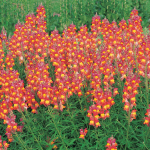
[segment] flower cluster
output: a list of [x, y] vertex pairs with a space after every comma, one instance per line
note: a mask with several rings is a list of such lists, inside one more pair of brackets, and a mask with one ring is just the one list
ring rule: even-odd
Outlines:
[[[13, 142], [12, 134], [18, 131], [22, 132], [23, 125], [19, 127], [15, 120], [16, 117], [11, 110], [23, 111], [30, 107], [31, 107], [33, 113], [38, 113], [37, 109], [42, 104], [46, 107], [50, 105], [54, 105], [53, 109], [57, 109], [61, 111], [66, 107], [65, 104], [68, 99], [73, 93], [78, 95], [80, 99], [83, 95], [81, 88], [87, 88], [86, 96], [87, 95], [91, 94], [87, 102], [93, 102], [93, 105], [90, 106], [87, 115], [90, 119], [89, 125], [93, 125], [97, 129], [100, 125], [99, 119], [105, 119], [110, 117], [109, 111], [115, 103], [114, 98], [118, 93], [119, 95], [118, 89], [113, 86], [115, 82], [114, 76], [117, 74], [121, 81], [126, 79], [125, 86], [123, 90], [123, 102], [125, 103], [124, 108], [128, 113], [131, 112], [130, 117], [130, 121], [136, 118], [136, 110], [132, 108], [136, 105], [136, 96], [140, 81], [139, 75], [150, 78], [150, 62], [148, 61], [150, 58], [150, 41], [143, 36], [142, 32], [141, 19], [138, 15], [138, 11], [134, 9], [131, 13], [128, 26], [125, 20], [122, 20], [119, 24], [119, 28], [114, 20], [111, 24], [106, 18], [101, 21], [99, 16], [96, 14], [92, 19], [91, 32], [89, 33], [86, 25], [80, 27], [80, 30], [76, 34], [76, 27], [73, 23], [63, 31], [62, 38], [56, 29], [52, 32], [50, 36], [46, 33], [45, 9], [41, 4], [37, 9], [37, 15], [29, 14], [26, 17], [25, 24], [22, 25], [19, 21], [15, 28], [14, 34], [8, 42], [6, 32], [3, 28], [0, 38], [0, 68], [1, 72], [0, 77], [0, 98], [3, 100], [0, 103], [0, 119], [4, 119], [4, 124], [7, 124], [6, 133], [9, 142]], [[19, 73], [13, 69], [15, 64], [14, 59], [18, 58], [19, 64], [24, 63], [27, 85], [25, 88], [23, 81], [19, 79]], [[112, 137], [107, 140], [107, 150], [117, 149], [117, 145], [114, 138]], [[150, 105], [146, 115], [144, 124], [149, 126], [150, 118], [149, 112], [150, 110]], [[87, 129], [80, 129], [80, 138], [84, 139], [88, 130]], [[4, 49], [5, 45], [9, 48], [6, 57], [4, 55]], [[35, 97], [36, 93], [40, 100], [40, 104], [36, 101]], [[4, 140], [3, 144], [6, 149], [9, 146]], [[54, 65], [54, 73], [51, 78], [50, 75]], [[103, 43], [99, 36], [101, 33], [103, 36]], [[1, 138], [0, 140], [0, 148], [3, 148]], [[136, 72], [132, 73], [134, 68], [136, 68]], [[56, 144], [54, 148], [57, 148]]]
[[[47, 138], [46, 142], [49, 143], [50, 143], [50, 140], [51, 138], [47, 136]], [[58, 137], [52, 141], [51, 144], [52, 146], [57, 138], [58, 139]], [[57, 149], [57, 145], [54, 145], [52, 149]], [[48, 147], [48, 145], [45, 146]]]
[[4, 140], [2, 144], [1, 134], [0, 136], [0, 150], [7, 150], [7, 149], [9, 146], [9, 144], [5, 141]]
[[124, 110], [128, 112], [131, 111], [130, 117], [130, 121], [133, 121], [131, 120], [136, 119], [136, 111], [134, 108], [132, 111], [133, 106], [137, 107], [136, 106], [136, 99], [135, 97], [137, 93], [138, 95], [137, 88], [139, 87], [139, 83], [141, 82], [139, 78], [136, 79], [136, 75], [130, 75], [130, 77], [127, 77], [126, 80], [125, 84], [126, 86], [124, 88], [123, 93], [124, 91], [123, 98], [122, 102], [126, 103], [124, 105]]
[[86, 127], [83, 132], [83, 129], [80, 129], [80, 137], [78, 137], [84, 139], [88, 131]]
[[109, 139], [108, 137], [107, 144], [105, 147], [106, 147], [106, 150], [117, 150], [117, 145], [116, 140], [113, 136], [113, 134]]
[[[19, 78], [19, 73], [16, 71], [6, 70], [8, 71], [2, 70], [1, 73], [0, 77], [0, 81], [2, 86], [0, 91], [0, 95], [3, 100], [0, 103], [0, 119], [2, 119], [4, 120], [4, 124], [7, 124], [6, 133], [7, 137], [10, 143], [11, 141], [12, 143], [12, 132], [13, 134], [16, 130], [18, 131], [22, 131], [20, 130], [20, 126], [17, 126], [17, 122], [16, 124], [15, 121], [16, 116], [14, 115], [13, 114], [12, 110], [24, 111], [25, 108], [27, 111], [27, 105], [25, 102], [25, 90], [23, 81]], [[11, 117], [8, 117], [9, 116]]]
[[150, 124], [150, 106], [149, 104], [149, 109], [147, 109], [147, 113], [144, 114], [148, 117], [146, 117], [143, 119], [145, 120], [143, 124], [146, 124], [149, 128]]
[[3, 26], [0, 36], [1, 39], [0, 40], [1, 40], [3, 41], [1, 42], [6, 44], [7, 47], [9, 43], [9, 40], [7, 38], [7, 33], [5, 29], [4, 28]]
[[96, 14], [93, 18], [92, 16], [92, 20], [91, 31], [94, 32], [95, 35], [100, 33], [101, 31], [101, 26], [100, 28], [101, 23], [100, 16], [97, 15], [97, 12]]
[[[3, 61], [4, 57], [4, 52], [2, 48], [3, 47], [2, 44], [2, 40], [0, 38], [0, 70], [2, 70], [3, 69], [5, 65], [4, 64], [4, 59]], [[1, 86], [1, 81], [0, 84]]]
[[[4, 124], [7, 123], [6, 134], [9, 142], [12, 142], [13, 140], [12, 134], [13, 134], [17, 131], [22, 132], [22, 130], [24, 126], [24, 122], [22, 122], [23, 125], [22, 126], [18, 126], [17, 123], [15, 123], [16, 116], [14, 115], [12, 111], [11, 110], [9, 117], [7, 115], [4, 120]], [[21, 121], [23, 121], [21, 117], [20, 120]]]
[[91, 118], [90, 119], [90, 121], [89, 125], [92, 125], [96, 127], [96, 129], [99, 125], [100, 126], [99, 120], [98, 119], [102, 118], [104, 121], [107, 117], [108, 119], [110, 115], [109, 114], [109, 110], [114, 103], [114, 102], [110, 95], [112, 94], [110, 93], [103, 93], [102, 89], [98, 90], [100, 91], [96, 91], [96, 95], [94, 92], [94, 97], [95, 97], [93, 101], [97, 100], [96, 101], [96, 104], [94, 104], [88, 108], [90, 109], [86, 111], [88, 112], [87, 117]]

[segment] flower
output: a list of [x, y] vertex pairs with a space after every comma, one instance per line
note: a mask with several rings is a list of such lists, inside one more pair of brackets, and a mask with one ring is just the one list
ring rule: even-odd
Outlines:
[[117, 145], [116, 140], [113, 136], [113, 134], [109, 139], [108, 137], [107, 144], [108, 145], [104, 146], [108, 148], [105, 150], [117, 150]]
[[84, 133], [82, 128], [81, 130], [80, 128], [80, 137], [78, 137], [84, 139], [84, 138], [86, 135], [88, 131], [86, 127], [84, 130]]

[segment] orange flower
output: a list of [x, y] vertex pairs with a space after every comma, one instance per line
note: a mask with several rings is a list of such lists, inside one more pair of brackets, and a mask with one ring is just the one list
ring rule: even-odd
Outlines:
[[3, 141], [3, 144], [5, 148], [8, 148], [10, 144], [6, 143], [6, 141]]
[[112, 137], [108, 138], [107, 143], [107, 144], [108, 145], [104, 146], [108, 148], [105, 150], [117, 150], [117, 145], [116, 140], [113, 136], [112, 134]]
[[94, 121], [92, 120], [91, 119], [89, 125], [93, 125], [94, 127]]
[[149, 128], [150, 124], [149, 125], [150, 122], [150, 118], [146, 117], [145, 116], [145, 120], [143, 124], [146, 124]]
[[132, 109], [131, 116], [132, 118], [136, 119], [136, 111], [138, 111], [134, 109], [133, 111]]
[[96, 122], [95, 124], [96, 128], [100, 126], [101, 126], [99, 122]]
[[136, 111], [138, 110], [133, 109], [135, 110], [132, 110], [130, 117], [130, 122], [134, 119], [136, 119]]
[[88, 131], [86, 127], [84, 130], [84, 133], [82, 128], [81, 130], [80, 128], [80, 137], [78, 137], [84, 139], [84, 138], [86, 135]]
[[124, 109], [124, 110], [128, 112], [129, 110], [129, 103], [125, 102]]

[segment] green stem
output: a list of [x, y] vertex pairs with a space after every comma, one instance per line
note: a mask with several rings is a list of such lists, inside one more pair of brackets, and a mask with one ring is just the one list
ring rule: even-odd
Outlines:
[[123, 95], [121, 82], [119, 70], [117, 62], [116, 49], [117, 48], [114, 48], [114, 52], [115, 56], [114, 55], [115, 59], [114, 57], [115, 61], [115, 65], [117, 69], [118, 78], [119, 84], [121, 91], [121, 98], [122, 96]]
[[[23, 120], [25, 120], [26, 123], [27, 121], [27, 125], [28, 127], [26, 128], [29, 129], [31, 133], [38, 144], [40, 148], [41, 147], [40, 149], [43, 150], [43, 149], [40, 144], [39, 143], [39, 142], [32, 131], [31, 127], [29, 126], [28, 125], [28, 122], [26, 118], [21, 109], [20, 107], [21, 114], [22, 112]], [[25, 112], [27, 112], [26, 110]]]
[[3, 50], [7, 55], [8, 51], [6, 45], [6, 44], [3, 40], [2, 45]]
[[[96, 139], [97, 139], [96, 143], [100, 143], [98, 141], [98, 136], [97, 132], [98, 132], [97, 128], [95, 126], [95, 130], [93, 131], [95, 131]], [[97, 150], [97, 144], [96, 146], [96, 150]]]
[[29, 73], [29, 71], [27, 65], [27, 61], [25, 59], [25, 55], [23, 51], [23, 47], [21, 43], [21, 48], [23, 57], [23, 61], [26, 68], [27, 68], [27, 72], [25, 72], [26, 74], [27, 77]]
[[147, 65], [146, 63], [145, 72], [145, 79], [146, 93], [146, 98], [147, 106], [147, 110], [149, 108], [148, 105], [149, 105], [148, 94], [149, 92], [148, 83], [147, 70]]
[[129, 106], [128, 118], [128, 122], [127, 135], [126, 140], [127, 140], [126, 144], [125, 149], [126, 150], [127, 146], [128, 138], [129, 131], [130, 121], [130, 108]]
[[134, 53], [134, 57], [136, 64], [137, 74], [136, 72], [137, 76], [138, 77], [139, 70], [138, 67], [137, 55], [136, 54], [135, 47], [133, 45]]
[[81, 108], [81, 112], [83, 116], [83, 111], [82, 113], [83, 108], [81, 104], [81, 101], [79, 97], [79, 101]]
[[[73, 123], [72, 118], [73, 118], [69, 110], [69, 108], [68, 99], [66, 98], [67, 107], [67, 111], [68, 111], [70, 118], [71, 116], [71, 121], [73, 125], [75, 132], [76, 130], [77, 136], [78, 134], [78, 133], [75, 126], [74, 121]], [[78, 141], [77, 143], [77, 144], [79, 148]], [[76, 138], [75, 135], [74, 138]], [[67, 96], [66, 95], [66, 97], [67, 97]]]
[[[134, 57], [136, 64], [136, 71], [137, 69], [136, 74], [137, 75], [136, 78], [140, 77], [139, 76], [139, 74], [138, 63], [136, 53], [134, 48], [133, 47], [134, 51]], [[139, 87], [140, 89], [140, 99], [142, 103], [142, 95], [141, 86]], [[139, 92], [138, 91], [138, 93], [139, 93]]]
[[26, 150], [27, 150], [29, 149], [25, 147], [25, 145], [21, 139], [20, 137], [19, 139], [17, 132], [15, 132], [15, 135], [18, 139], [21, 144], [24, 148]]
[[[142, 100], [142, 93], [141, 86], [139, 87], [140, 89], [140, 97], [141, 103], [143, 103]], [[138, 93], [139, 93], [139, 92], [138, 91]]]
[[148, 135], [149, 135], [150, 130], [150, 126], [146, 136], [145, 144], [146, 144]]
[[[134, 52], [134, 57], [136, 64], [136, 68], [137, 72], [136, 73], [137, 77], [136, 78], [140, 77], [139, 76], [139, 74], [138, 63], [136, 53], [134, 48], [133, 46]], [[142, 103], [142, 96], [140, 96], [141, 101]], [[141, 90], [141, 85], [140, 87], [140, 92]], [[140, 93], [140, 95], [141, 95], [141, 94]]]
[[[48, 59], [48, 65], [52, 71], [52, 66], [50, 61]], [[52, 80], [54, 84], [55, 79], [54, 74], [56, 73], [52, 73]], [[48, 48], [46, 49], [47, 57], [51, 57], [50, 56], [48, 53]], [[49, 48], [49, 45], [48, 46]]]
[[64, 142], [60, 132], [58, 129], [56, 124], [53, 118], [53, 115], [51, 114], [52, 112], [52, 108], [50, 111], [48, 106], [48, 110], [53, 122], [54, 122], [55, 127], [58, 133], [60, 138], [61, 138], [64, 148], [67, 150], [67, 148]]
[[[84, 121], [85, 119], [84, 110], [82, 106], [80, 98], [79, 99], [79, 104], [80, 102], [82, 116], [84, 117]], [[88, 126], [87, 122], [86, 125]]]

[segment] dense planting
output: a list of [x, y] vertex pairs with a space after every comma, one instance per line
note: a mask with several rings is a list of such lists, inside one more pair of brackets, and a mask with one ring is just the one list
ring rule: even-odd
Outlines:
[[[0, 150], [9, 148], [12, 144], [14, 149], [18, 146], [12, 143], [17, 141], [22, 149], [89, 149], [93, 150], [98, 149], [114, 150], [119, 149], [150, 149], [150, 104], [149, 100], [150, 58], [150, 37], [149, 33], [144, 36], [141, 24], [141, 20], [136, 9], [132, 10], [127, 24], [125, 20], [121, 20], [118, 26], [114, 20], [111, 24], [106, 18], [101, 21], [97, 13], [92, 19], [91, 32], [88, 33], [86, 25], [82, 25], [79, 31], [76, 33], [76, 27], [73, 23], [63, 31], [62, 37], [56, 29], [52, 32], [50, 36], [46, 32], [45, 9], [41, 4], [37, 9], [37, 15], [31, 14], [27, 15], [25, 24], [18, 23], [15, 27], [14, 35], [8, 40], [5, 29], [2, 30], [0, 41], [0, 67], [1, 71], [0, 76], [0, 117], [4, 125], [0, 124], [2, 129], [6, 124], [6, 134], [9, 144], [5, 141], [0, 140]], [[32, 136], [33, 144], [27, 139]], [[17, 119], [18, 115], [22, 117]]]

